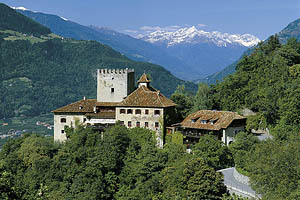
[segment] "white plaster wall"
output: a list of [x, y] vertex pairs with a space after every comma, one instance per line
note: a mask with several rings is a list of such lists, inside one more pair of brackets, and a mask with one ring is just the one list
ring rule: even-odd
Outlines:
[[[148, 129], [150, 129], [156, 131], [161, 128], [155, 128], [155, 122], [160, 122], [163, 117], [164, 113], [164, 110], [161, 108], [148, 108], [144, 107], [140, 108], [132, 107], [117, 107], [116, 110], [116, 121], [124, 121], [124, 126], [125, 124], [127, 128], [128, 126], [128, 121], [131, 121], [132, 123], [132, 128], [136, 127], [136, 122], [140, 121], [140, 127], [144, 127], [145, 122], [148, 122]], [[160, 110], [160, 115], [156, 115], [154, 114], [154, 110]], [[124, 114], [120, 114], [120, 110], [122, 109], [126, 109], [126, 113]], [[137, 109], [139, 109], [141, 110], [141, 114], [135, 114], [135, 110]], [[134, 114], [127, 114], [127, 112], [128, 109], [132, 109], [133, 113]], [[145, 110], [147, 109], [149, 110], [149, 114], [147, 115], [145, 114]]]
[[[234, 141], [234, 139], [235, 135], [239, 132], [241, 132], [245, 131], [244, 126], [239, 126], [241, 127], [228, 127], [227, 129], [223, 130], [222, 142], [223, 141], [227, 146], [230, 142]], [[224, 133], [225, 130], [225, 135]]]
[[[131, 128], [137, 127], [136, 126], [136, 122], [140, 122], [140, 127], [143, 128], [145, 127], [145, 122], [148, 122], [148, 127], [146, 128], [156, 132], [158, 146], [161, 148], [163, 147], [163, 137], [161, 132], [161, 128], [163, 124], [161, 124], [162, 121], [165, 113], [163, 108], [148, 108], [144, 107], [140, 108], [132, 107], [117, 107], [116, 110], [116, 121], [124, 121], [124, 125], [129, 128], [128, 125], [128, 121], [131, 121], [132, 125]], [[128, 109], [132, 109], [133, 113], [134, 114], [127, 114], [127, 108]], [[141, 110], [141, 114], [135, 114], [135, 109], [139, 109]], [[120, 114], [120, 109], [125, 109], [126, 113], [124, 114]], [[160, 115], [155, 115], [154, 112], [156, 110], [160, 110]], [[159, 127], [155, 128], [155, 122], [159, 122]], [[149, 114], [147, 116], [145, 113], [146, 108], [147, 109], [149, 110]]]
[[[125, 96], [126, 97], [134, 88], [134, 71], [126, 69], [124, 70], [117, 69], [117, 70], [106, 69], [102, 69], [97, 71], [97, 101], [100, 102], [121, 102]], [[111, 92], [111, 88], [114, 88], [114, 92]]]
[[[67, 126], [71, 127], [72, 126], [70, 125], [75, 126], [75, 120], [79, 119], [79, 122], [83, 123], [83, 119], [86, 118], [82, 113], [82, 115], [74, 114], [63, 113], [61, 114], [54, 114], [54, 141], [62, 142], [66, 140], [66, 133], [61, 133], [62, 130], [64, 130], [64, 127]], [[61, 123], [61, 118], [66, 118], [66, 123]]]

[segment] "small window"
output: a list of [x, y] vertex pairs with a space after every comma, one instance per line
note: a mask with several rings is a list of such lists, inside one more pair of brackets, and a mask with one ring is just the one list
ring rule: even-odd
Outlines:
[[120, 109], [120, 114], [125, 114], [125, 109]]
[[156, 115], [160, 115], [160, 110], [155, 110], [154, 113]]
[[132, 109], [127, 109], [127, 114], [132, 114], [132, 112], [133, 114]]
[[135, 114], [141, 114], [141, 110], [140, 109], [136, 109], [135, 112]]
[[158, 128], [159, 126], [159, 122], [155, 122], [155, 128]]
[[64, 134], [65, 133], [64, 130], [61, 130], [61, 133]]
[[66, 123], [66, 118], [61, 118], [60, 121], [62, 123]]
[[83, 106], [79, 106], [80, 111], [82, 108], [83, 110]]
[[149, 110], [147, 108], [145, 111], [146, 116], [147, 115], [149, 114]]
[[114, 93], [114, 88], [111, 88], [111, 93]]
[[201, 120], [201, 124], [207, 124], [207, 120]]
[[136, 127], [140, 127], [140, 122], [136, 122]]
[[132, 126], [131, 121], [128, 121], [128, 127], [131, 127]]
[[149, 126], [148, 122], [145, 122], [145, 127], [148, 127]]
[[124, 121], [120, 121], [120, 125], [124, 125]]

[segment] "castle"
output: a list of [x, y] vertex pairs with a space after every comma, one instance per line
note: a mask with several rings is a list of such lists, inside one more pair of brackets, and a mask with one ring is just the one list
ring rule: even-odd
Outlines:
[[54, 140], [62, 142], [67, 139], [64, 127], [67, 126], [75, 126], [75, 121], [78, 121], [84, 125], [90, 126], [102, 132], [107, 127], [114, 124], [118, 121], [123, 125], [129, 128], [138, 127], [143, 127], [155, 131], [159, 147], [163, 147], [166, 116], [171, 115], [174, 111], [175, 105], [171, 100], [167, 98], [158, 90], [150, 86], [150, 81], [144, 72], [138, 81], [138, 87], [135, 88], [135, 73], [133, 69], [129, 69], [97, 69], [97, 99], [83, 99], [52, 111], [54, 114]]

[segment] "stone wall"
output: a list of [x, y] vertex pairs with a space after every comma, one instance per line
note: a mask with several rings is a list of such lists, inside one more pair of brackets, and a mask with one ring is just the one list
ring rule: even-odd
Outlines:
[[97, 72], [97, 101], [100, 102], [121, 102], [125, 96], [126, 97], [129, 94], [134, 90], [134, 85], [135, 80], [134, 75], [134, 70], [130, 69], [99, 69]]

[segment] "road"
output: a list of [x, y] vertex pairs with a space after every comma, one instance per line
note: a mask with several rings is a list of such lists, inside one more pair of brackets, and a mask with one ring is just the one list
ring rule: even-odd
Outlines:
[[242, 183], [235, 179], [235, 178], [233, 175], [234, 168], [229, 168], [225, 169], [219, 170], [219, 172], [223, 173], [224, 177], [224, 183], [229, 191], [231, 192], [229, 193], [235, 193], [242, 196], [250, 198], [254, 198], [258, 199], [258, 195], [256, 194], [254, 190], [253, 190], [247, 185]]

